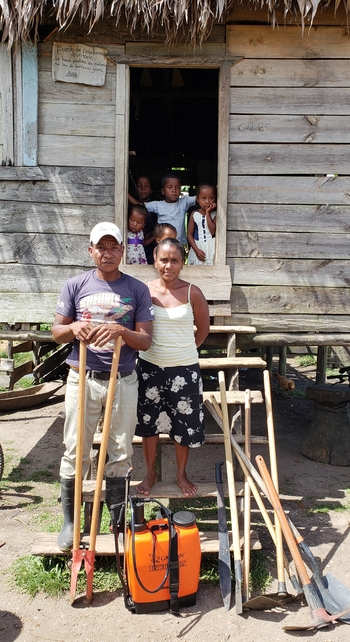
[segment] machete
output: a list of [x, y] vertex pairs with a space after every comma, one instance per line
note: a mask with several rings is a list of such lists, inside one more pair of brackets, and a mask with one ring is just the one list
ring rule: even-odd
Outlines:
[[231, 568], [230, 549], [225, 507], [221, 466], [225, 463], [223, 461], [215, 464], [215, 477], [217, 489], [218, 524], [219, 551], [218, 560], [219, 582], [224, 604], [226, 611], [230, 610], [231, 598]]

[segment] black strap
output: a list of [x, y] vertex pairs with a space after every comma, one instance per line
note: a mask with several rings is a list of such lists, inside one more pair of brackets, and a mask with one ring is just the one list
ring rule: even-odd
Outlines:
[[169, 582], [170, 604], [170, 611], [175, 614], [179, 614], [179, 569], [178, 546], [178, 535], [176, 529], [173, 524], [171, 517], [169, 516], [170, 531], [169, 534], [171, 538], [170, 551], [170, 559]]

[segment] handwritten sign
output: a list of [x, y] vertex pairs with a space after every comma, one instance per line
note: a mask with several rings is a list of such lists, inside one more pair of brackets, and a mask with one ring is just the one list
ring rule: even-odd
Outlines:
[[106, 55], [109, 50], [98, 47], [90, 47], [85, 45], [75, 44], [65, 44], [53, 43], [52, 58], [52, 76], [54, 81], [61, 81], [71, 83], [78, 83], [99, 86], [105, 85], [106, 68], [107, 64]]

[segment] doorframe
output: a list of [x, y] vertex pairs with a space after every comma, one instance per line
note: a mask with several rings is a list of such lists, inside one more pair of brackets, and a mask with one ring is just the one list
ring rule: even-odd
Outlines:
[[[178, 68], [190, 68], [194, 69], [215, 68], [219, 69], [218, 102], [218, 141], [217, 182], [218, 188], [216, 246], [215, 265], [226, 265], [227, 198], [228, 194], [229, 137], [230, 74], [231, 70], [231, 61], [221, 59], [217, 61], [203, 61], [199, 63], [198, 59], [185, 58], [179, 57], [178, 61], [171, 57], [159, 57], [156, 63], [144, 57], [144, 60], [126, 61], [118, 62], [116, 68], [116, 120], [115, 143], [115, 222], [123, 232], [124, 238], [127, 238], [127, 204], [129, 152], [130, 84], [130, 67], [161, 68], [170, 66]], [[122, 262], [126, 262], [125, 252]]]

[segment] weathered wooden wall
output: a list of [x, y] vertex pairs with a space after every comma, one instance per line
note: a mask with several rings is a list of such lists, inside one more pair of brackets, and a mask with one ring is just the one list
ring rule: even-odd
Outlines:
[[244, 58], [231, 68], [229, 185], [228, 206], [227, 253], [233, 280], [232, 309], [234, 322], [255, 325], [259, 330], [308, 331], [349, 331], [350, 233], [350, 122], [349, 115], [350, 79], [347, 73], [350, 55], [350, 41], [345, 27], [317, 26], [305, 31], [303, 38], [300, 28], [291, 25], [276, 29], [260, 24], [227, 26], [227, 52]]

